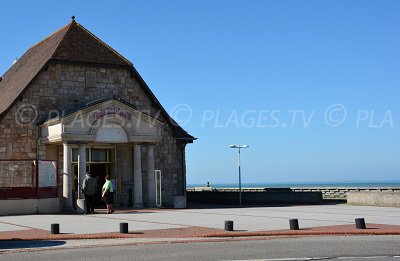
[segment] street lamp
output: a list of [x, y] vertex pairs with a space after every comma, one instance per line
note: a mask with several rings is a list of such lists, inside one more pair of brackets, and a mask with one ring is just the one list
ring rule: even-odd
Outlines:
[[251, 146], [247, 145], [229, 145], [229, 148], [236, 149], [238, 149], [238, 161], [239, 179], [239, 205], [242, 205], [242, 198], [241, 181], [241, 167], [240, 154], [240, 150], [244, 148], [248, 148]]

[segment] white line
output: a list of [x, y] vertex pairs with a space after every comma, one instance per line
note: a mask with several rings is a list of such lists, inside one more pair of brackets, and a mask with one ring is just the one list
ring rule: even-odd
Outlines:
[[303, 258], [285, 258], [267, 259], [255, 259], [237, 260], [223, 260], [226, 261], [304, 261], [317, 260], [321, 260], [330, 259], [330, 257], [315, 257], [311, 258], [309, 257], [305, 257]]
[[385, 258], [389, 256], [360, 256], [358, 257], [339, 257], [336, 259], [372, 259]]

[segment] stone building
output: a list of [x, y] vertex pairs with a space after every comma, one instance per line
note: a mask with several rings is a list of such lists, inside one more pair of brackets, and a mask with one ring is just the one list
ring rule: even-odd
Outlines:
[[[101, 184], [104, 180], [105, 175], [110, 174], [116, 190], [115, 198], [117, 205], [137, 207], [156, 206], [156, 198], [165, 206], [172, 206], [185, 199], [186, 188], [185, 171], [185, 146], [195, 140], [170, 117], [130, 61], [125, 58], [73, 19], [70, 23], [32, 47], [1, 77], [0, 86], [0, 197], [2, 188], [20, 189], [20, 195], [13, 195], [12, 198], [36, 198], [22, 194], [29, 193], [21, 188], [37, 187], [39, 198], [46, 198], [45, 189], [41, 190], [38, 185], [44, 183], [39, 174], [44, 173], [43, 179], [49, 178], [43, 170], [37, 170], [40, 160], [53, 162], [57, 172], [56, 182], [58, 186], [53, 201], [61, 209], [79, 208], [81, 203], [78, 187], [87, 171], [96, 176]], [[156, 193], [155, 169], [161, 171], [161, 194]]]

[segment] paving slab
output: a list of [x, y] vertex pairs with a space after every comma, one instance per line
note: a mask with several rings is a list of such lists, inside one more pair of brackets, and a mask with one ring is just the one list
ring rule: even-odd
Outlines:
[[[0, 239], [12, 239], [14, 234], [28, 239], [30, 234], [35, 236], [29, 237], [38, 239], [49, 234], [51, 223], [60, 223], [60, 231], [65, 237], [76, 238], [94, 237], [98, 238], [102, 236], [110, 238], [118, 237], [119, 224], [123, 222], [128, 223], [130, 231], [137, 231], [146, 236], [157, 237], [155, 231], [159, 231], [159, 238], [172, 233], [178, 239], [180, 234], [196, 236], [200, 230], [210, 230], [209, 233], [218, 233], [223, 230], [225, 220], [234, 220], [234, 229], [245, 233], [287, 230], [289, 226], [289, 219], [297, 218], [301, 228], [335, 227], [354, 226], [355, 218], [365, 218], [366, 224], [380, 224], [392, 226], [400, 226], [400, 208], [359, 206], [351, 206], [344, 204], [324, 204], [322, 205], [290, 206], [230, 207], [222, 207], [214, 206], [183, 209], [146, 209], [138, 210], [128, 209], [118, 210], [113, 214], [104, 214], [102, 210], [96, 210], [101, 213], [88, 215], [76, 214], [0, 216]], [[391, 232], [398, 228], [392, 227]]]

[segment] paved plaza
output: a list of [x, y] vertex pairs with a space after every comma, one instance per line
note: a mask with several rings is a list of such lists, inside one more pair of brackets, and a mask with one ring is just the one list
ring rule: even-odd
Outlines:
[[60, 223], [60, 233], [67, 235], [92, 235], [119, 232], [119, 223], [126, 222], [129, 226], [129, 231], [133, 231], [143, 236], [148, 232], [152, 231], [152, 237], [157, 237], [157, 231], [181, 231], [185, 229], [198, 228], [197, 234], [223, 231], [225, 220], [234, 220], [234, 231], [251, 232], [286, 230], [289, 228], [289, 219], [299, 219], [300, 229], [324, 227], [354, 225], [355, 218], [364, 218], [367, 224], [378, 224], [396, 226], [400, 226], [400, 208], [357, 206], [351, 206], [344, 204], [324, 204], [324, 205], [245, 207], [241, 208], [233, 207], [214, 207], [179, 209], [153, 209], [131, 210], [120, 210], [113, 214], [104, 214], [100, 209], [98, 214], [85, 215], [73, 214], [4, 216], [0, 217], [0, 239], [12, 239], [13, 235], [27, 235], [41, 231], [41, 235], [48, 232], [52, 223]]

